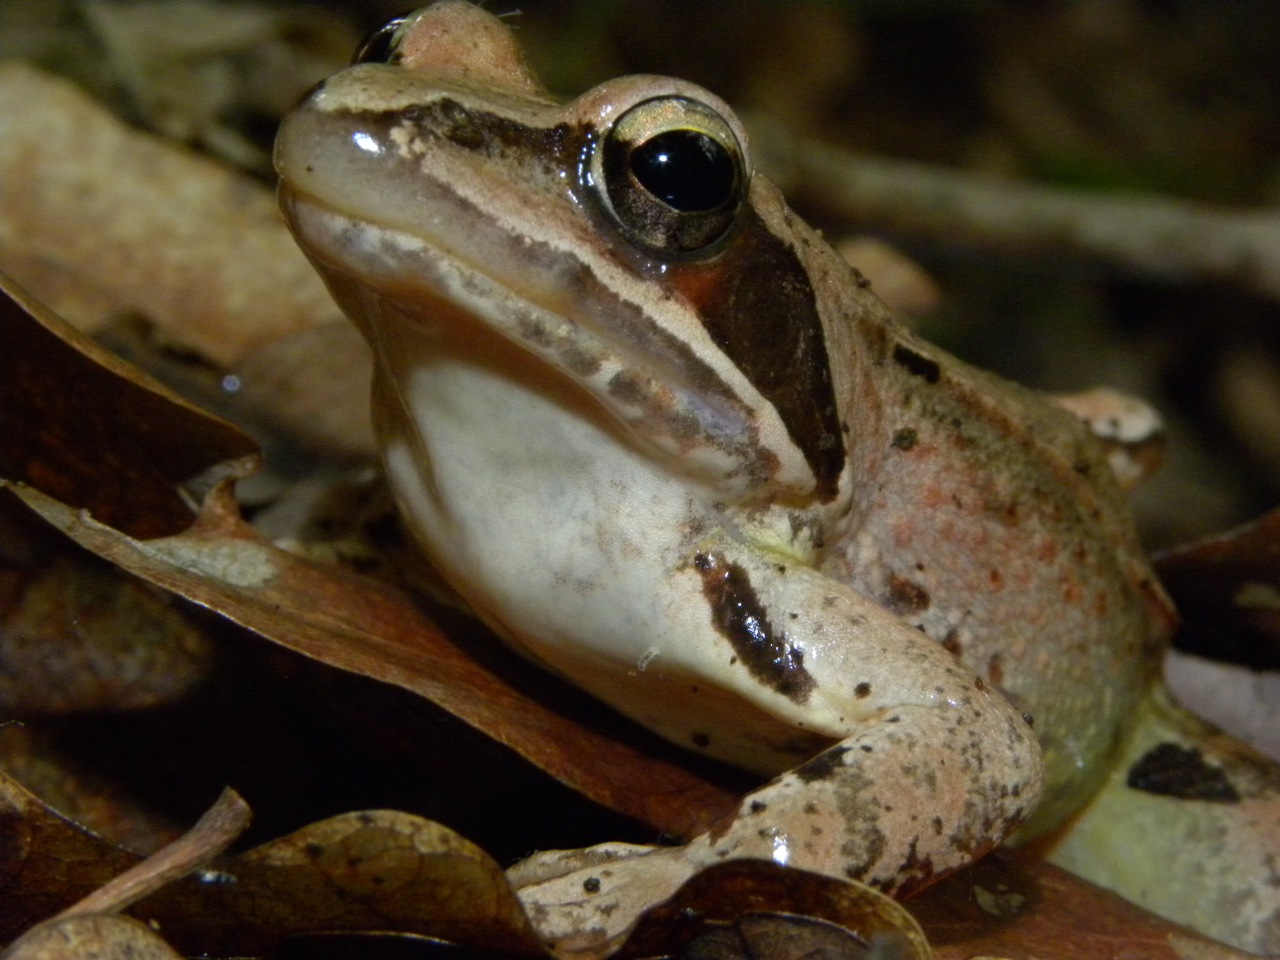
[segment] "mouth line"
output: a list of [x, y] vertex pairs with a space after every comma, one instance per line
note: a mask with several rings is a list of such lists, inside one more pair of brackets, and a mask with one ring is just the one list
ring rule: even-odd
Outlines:
[[[752, 432], [740, 403], [720, 377], [641, 310], [598, 282], [586, 264], [532, 241], [521, 242], [503, 235], [494, 248], [507, 248], [505, 257], [484, 258], [425, 229], [412, 229], [349, 210], [286, 181], [280, 194], [293, 227], [314, 259], [369, 286], [388, 299], [418, 307], [428, 299], [442, 303], [562, 371], [635, 428], [668, 435], [677, 446], [706, 443], [721, 448], [739, 443]], [[565, 292], [538, 290], [537, 285], [513, 282], [516, 276], [543, 277], [545, 287], [554, 284]], [[518, 257], [530, 262], [523, 270], [498, 270], [493, 267]], [[592, 317], [607, 315], [624, 328], [622, 335]], [[582, 304], [594, 296], [596, 310]]]
[[[499, 221], [444, 184], [432, 184], [435, 214], [416, 223], [357, 210], [286, 182], [286, 194], [342, 223], [342, 230], [325, 228], [312, 246], [338, 250], [327, 259], [336, 267], [350, 270], [350, 261], [341, 248], [354, 249], [369, 271], [395, 277], [396, 282], [446, 301], [533, 352], [542, 354], [548, 337], [565, 343], [576, 341], [581, 351], [612, 359], [616, 368], [643, 371], [648, 379], [665, 383], [681, 395], [699, 397], [698, 408], [715, 411], [715, 418], [743, 424], [740, 398], [688, 343], [677, 337], [641, 306], [604, 283], [589, 263], [542, 240], [502, 229]], [[525, 309], [487, 310], [485, 306], [503, 298]], [[431, 222], [440, 222], [466, 242], [458, 243], [431, 227]], [[328, 239], [339, 232], [358, 241], [335, 245]]]

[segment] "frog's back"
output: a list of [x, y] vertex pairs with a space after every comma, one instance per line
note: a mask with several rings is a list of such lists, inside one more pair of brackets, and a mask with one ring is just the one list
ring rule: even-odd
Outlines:
[[1059, 820], [1096, 789], [1119, 738], [1155, 673], [1175, 616], [1147, 561], [1100, 441], [1074, 416], [1049, 397], [968, 366], [889, 322], [885, 324], [884, 375], [879, 392], [884, 421], [868, 440], [878, 448], [859, 455], [871, 473], [857, 497], [855, 529], [831, 561], [840, 576], [937, 640], [1034, 718], [1048, 768], [1045, 798], [1033, 829]]

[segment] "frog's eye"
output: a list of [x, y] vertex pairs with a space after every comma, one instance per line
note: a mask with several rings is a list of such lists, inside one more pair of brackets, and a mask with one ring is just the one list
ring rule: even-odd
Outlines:
[[352, 64], [376, 63], [393, 64], [399, 60], [399, 47], [408, 21], [413, 20], [413, 15], [393, 18], [367, 35], [357, 48], [352, 58]]
[[630, 242], [665, 255], [694, 255], [711, 250], [730, 230], [745, 193], [748, 177], [744, 152], [732, 128], [718, 112], [695, 100], [677, 95], [642, 101], [619, 116], [597, 145], [592, 164], [592, 185], [613, 220]]

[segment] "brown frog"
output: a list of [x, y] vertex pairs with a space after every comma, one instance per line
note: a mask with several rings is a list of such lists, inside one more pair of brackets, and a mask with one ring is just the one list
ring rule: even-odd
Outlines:
[[731, 110], [711, 93], [679, 80], [641, 75], [607, 82], [565, 105], [554, 101], [531, 75], [506, 28], [469, 4], [447, 0], [396, 25], [392, 43], [321, 85], [287, 117], [276, 145], [282, 204], [296, 238], [375, 351], [377, 424], [388, 476], [407, 520], [431, 561], [485, 622], [516, 649], [683, 747], [777, 778], [745, 798], [735, 818], [677, 850], [613, 849], [541, 858], [517, 874], [531, 904], [563, 912], [565, 931], [618, 934], [635, 910], [619, 905], [641, 885], [666, 893], [700, 864], [756, 855], [906, 893], [992, 849], [1034, 811], [1034, 831], [1055, 825], [1099, 789], [1152, 686], [1175, 615], [1143, 555], [1102, 442], [1059, 402], [974, 369], [921, 340], [885, 311], [864, 280], [788, 209], [774, 186], [752, 170], [746, 135]]

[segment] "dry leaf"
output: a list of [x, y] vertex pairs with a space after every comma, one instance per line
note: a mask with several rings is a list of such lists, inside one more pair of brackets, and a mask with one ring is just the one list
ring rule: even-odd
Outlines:
[[395, 811], [372, 811], [344, 815], [320, 822], [228, 861], [218, 869], [172, 885], [133, 907], [133, 914], [163, 928], [167, 939], [182, 952], [219, 955], [258, 955], [275, 949], [284, 938], [308, 932], [369, 930], [423, 933], [469, 946], [519, 954], [542, 954], [542, 949], [500, 867], [475, 846], [441, 825]]
[[212, 654], [207, 638], [158, 593], [85, 556], [66, 555], [51, 558], [34, 571], [0, 567], [0, 647], [0, 711], [7, 715], [113, 709], [140, 709], [179, 699], [206, 675]]
[[158, 935], [136, 920], [113, 915], [93, 914], [42, 924], [19, 939], [0, 955], [3, 960], [180, 960], [179, 956]]
[[900, 904], [864, 885], [783, 867], [767, 861], [745, 860], [720, 864], [706, 869], [683, 885], [671, 899], [647, 911], [615, 956], [619, 960], [665, 956], [730, 957], [714, 950], [743, 946], [747, 956], [763, 958], [812, 957], [926, 960], [933, 955], [918, 924]]
[[174, 533], [188, 526], [195, 515], [177, 486], [216, 466], [240, 476], [252, 469], [257, 448], [253, 441], [227, 424], [195, 408], [78, 333], [7, 279], [0, 275], [0, 447], [0, 475], [12, 482], [30, 484], [67, 504], [132, 535], [146, 537]]
[[1280, 668], [1280, 509], [1239, 528], [1161, 553], [1156, 560], [1156, 569], [1182, 614], [1185, 626], [1179, 644], [1207, 656], [1235, 661], [1258, 668]]
[[[337, 456], [369, 458], [374, 452], [368, 414], [370, 366], [367, 353], [288, 234], [271, 190], [262, 183], [151, 135], [130, 128], [68, 82], [13, 60], [0, 65], [0, 266], [82, 330], [100, 333], [125, 318], [148, 329], [148, 358], [158, 344], [198, 358], [227, 375], [256, 420], [281, 424], [302, 440]], [[272, 20], [288, 17], [275, 10]]]
[[140, 857], [117, 848], [58, 815], [33, 795], [6, 776], [0, 776], [0, 940], [10, 941], [38, 921], [50, 917], [85, 897], [140, 861]]
[[73, 85], [13, 60], [0, 65], [0, 246], [7, 261], [31, 264], [32, 273], [59, 274], [97, 292], [116, 311], [137, 311], [154, 323], [162, 339], [195, 351], [219, 364], [233, 365], [257, 345], [322, 322], [344, 323], [320, 282], [283, 227], [271, 192], [245, 177], [124, 125]]
[[1224, 946], [1131, 905], [1114, 894], [1026, 854], [1000, 851], [935, 885], [905, 904], [921, 924], [939, 960], [970, 960], [982, 956], [1052, 960], [1190, 960], [1197, 955], [1216, 960], [1245, 960], [1253, 955]]

